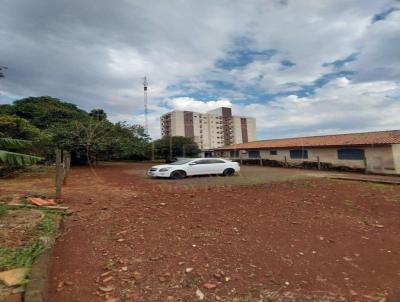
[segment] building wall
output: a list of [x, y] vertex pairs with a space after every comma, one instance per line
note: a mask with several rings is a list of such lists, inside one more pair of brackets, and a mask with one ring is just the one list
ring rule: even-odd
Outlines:
[[[338, 159], [337, 150], [343, 148], [305, 148], [308, 152], [308, 159], [292, 159], [290, 156], [290, 149], [276, 149], [260, 150], [260, 158], [265, 159], [274, 160], [284, 162], [286, 157], [287, 162], [291, 163], [307, 161], [317, 162], [319, 157], [320, 162], [330, 163], [336, 166], [345, 166], [347, 167], [364, 169], [367, 164], [367, 171], [375, 173], [394, 174], [400, 174], [400, 144], [395, 145], [363, 147], [356, 147], [364, 150], [365, 158], [367, 160], [346, 160]], [[239, 150], [239, 157], [244, 159], [249, 158], [249, 151]], [[224, 151], [222, 154], [223, 157], [230, 157], [230, 151]], [[272, 150], [278, 151], [276, 155], [271, 155], [270, 152]]]
[[184, 118], [184, 112], [182, 111], [173, 111], [171, 117], [171, 135], [174, 136], [183, 136], [185, 135]]
[[246, 118], [247, 122], [248, 138], [248, 140], [249, 142], [257, 140], [256, 139], [256, 119], [254, 118]]
[[392, 148], [393, 158], [395, 169], [398, 175], [399, 173], [400, 175], [400, 144], [395, 144], [391, 146], [393, 147]]
[[233, 144], [238, 144], [243, 143], [242, 138], [241, 117], [234, 116], [232, 119], [233, 140]]
[[241, 128], [241, 118], [246, 120], [247, 133], [248, 141], [255, 140], [255, 118], [244, 118], [232, 116], [232, 112], [230, 108], [225, 108], [221, 107], [204, 114], [188, 111], [173, 111], [165, 115], [161, 116], [161, 123], [162, 135], [181, 136], [189, 136], [194, 138], [195, 142], [199, 145], [200, 149], [209, 149], [218, 148], [235, 143], [242, 143], [243, 134]]
[[239, 144], [245, 142], [243, 141], [242, 124], [242, 119], [245, 119], [246, 123], [247, 137], [248, 142], [255, 141], [256, 139], [256, 119], [247, 117], [233, 116], [232, 120], [233, 140], [233, 144]]

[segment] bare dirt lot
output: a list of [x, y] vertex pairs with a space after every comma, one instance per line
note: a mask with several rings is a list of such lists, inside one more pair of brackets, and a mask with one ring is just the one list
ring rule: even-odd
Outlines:
[[[393, 186], [313, 178], [309, 171], [293, 174], [277, 169], [275, 177], [269, 174], [268, 179], [254, 171], [267, 171], [257, 167], [244, 168], [242, 175], [230, 178], [214, 177], [201, 177], [178, 181], [150, 179], [143, 176], [148, 165], [138, 164], [99, 165], [93, 169], [86, 167], [73, 168], [64, 192], [64, 202], [74, 210], [74, 214], [65, 218], [64, 234], [56, 245], [50, 279], [49, 302], [94, 301], [198, 301], [209, 301], [400, 301], [400, 242], [398, 238], [400, 227], [400, 186]], [[35, 184], [38, 188], [40, 182], [36, 177]], [[20, 191], [25, 186], [20, 182]]]

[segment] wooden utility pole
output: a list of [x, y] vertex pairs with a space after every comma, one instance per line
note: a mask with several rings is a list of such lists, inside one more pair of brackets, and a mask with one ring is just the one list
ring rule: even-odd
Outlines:
[[68, 174], [70, 169], [70, 165], [71, 157], [69, 152], [67, 151], [63, 151], [63, 184], [66, 184]]
[[56, 159], [55, 183], [56, 187], [56, 199], [61, 199], [62, 193], [62, 185], [66, 183], [67, 177], [70, 171], [71, 157], [70, 153], [67, 151], [63, 151], [63, 153], [60, 149], [56, 149], [55, 151]]
[[61, 199], [62, 185], [63, 174], [62, 159], [62, 154], [60, 149], [56, 149], [55, 151], [56, 159], [56, 176], [55, 180], [56, 184], [56, 199]]

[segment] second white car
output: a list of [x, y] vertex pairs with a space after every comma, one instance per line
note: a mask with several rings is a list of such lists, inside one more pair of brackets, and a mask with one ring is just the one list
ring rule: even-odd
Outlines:
[[163, 165], [159, 165], [151, 167], [148, 171], [148, 175], [152, 177], [165, 177], [169, 178], [178, 179], [184, 178], [188, 176], [201, 175], [207, 175], [216, 174], [226, 176], [233, 176], [236, 172], [240, 171], [240, 167], [238, 163], [227, 160], [220, 158], [197, 158], [195, 159], [186, 158], [178, 160], [178, 161]]

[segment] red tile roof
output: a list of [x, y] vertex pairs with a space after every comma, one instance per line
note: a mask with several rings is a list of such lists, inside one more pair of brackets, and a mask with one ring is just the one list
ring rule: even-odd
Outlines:
[[249, 149], [260, 149], [283, 148], [306, 147], [354, 146], [377, 145], [400, 144], [400, 130], [392, 130], [390, 131], [369, 132], [363, 133], [356, 133], [332, 135], [316, 136], [291, 138], [277, 139], [255, 141], [246, 143], [227, 146], [217, 149], [220, 150]]

